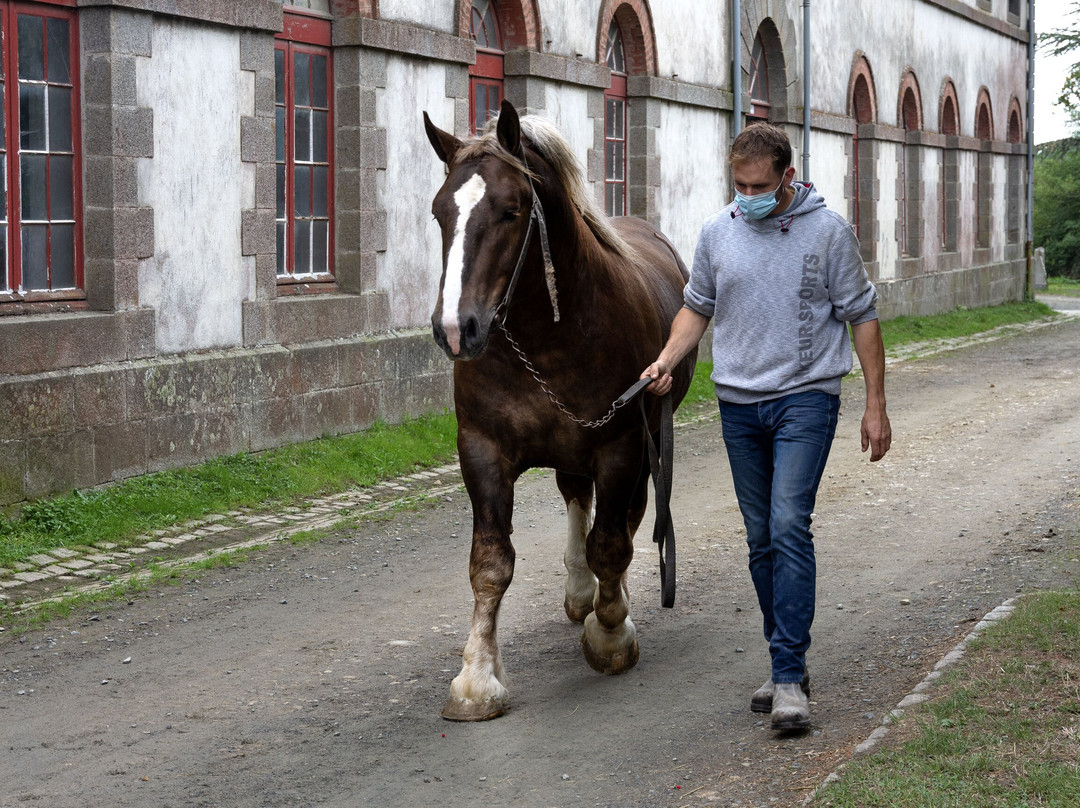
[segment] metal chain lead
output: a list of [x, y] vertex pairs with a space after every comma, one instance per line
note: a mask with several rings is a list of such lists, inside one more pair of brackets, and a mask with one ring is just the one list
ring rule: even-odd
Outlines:
[[628, 402], [621, 399], [615, 401], [607, 413], [600, 418], [592, 421], [587, 421], [575, 415], [562, 403], [551, 389], [505, 326], [500, 324], [500, 328], [509, 343], [542, 390], [556, 407], [570, 420], [581, 427], [590, 429], [602, 427], [612, 420], [618, 410]]

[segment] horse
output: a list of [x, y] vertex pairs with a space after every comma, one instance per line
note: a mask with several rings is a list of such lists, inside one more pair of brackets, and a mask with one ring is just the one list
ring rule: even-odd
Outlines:
[[[513, 577], [515, 553], [511, 540], [515, 480], [530, 467], [552, 468], [567, 509], [565, 612], [571, 621], [585, 624], [580, 644], [589, 666], [604, 674], [619, 674], [635, 666], [639, 653], [635, 628], [630, 618], [627, 572], [633, 553], [632, 538], [646, 510], [649, 469], [646, 431], [659, 428], [660, 398], [649, 394], [643, 403], [647, 422], [634, 409], [611, 406], [663, 349], [689, 273], [671, 242], [651, 225], [637, 218], [608, 218], [588, 193], [580, 162], [555, 126], [542, 117], [520, 115], [507, 101], [479, 137], [462, 140], [436, 127], [424, 112], [425, 133], [448, 173], [431, 206], [441, 232], [443, 269], [432, 319], [433, 338], [452, 361], [459, 464], [474, 516], [469, 571], [475, 606], [460, 673], [453, 679], [442, 717], [460, 722], [497, 718], [509, 709], [509, 690], [496, 636], [499, 605]], [[673, 371], [673, 402], [677, 405], [688, 389], [696, 362], [695, 350]]]

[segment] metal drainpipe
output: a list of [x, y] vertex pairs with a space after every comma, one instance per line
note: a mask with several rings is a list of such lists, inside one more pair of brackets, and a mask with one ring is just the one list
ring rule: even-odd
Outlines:
[[1029, 35], [1028, 50], [1027, 81], [1027, 221], [1025, 299], [1034, 300], [1034, 282], [1032, 265], [1033, 251], [1033, 217], [1034, 155], [1034, 65], [1035, 45], [1034, 0], [1028, 0], [1028, 31]]
[[810, 136], [811, 120], [810, 103], [811, 93], [810, 89], [811, 79], [810, 12], [810, 0], [803, 0], [803, 45], [804, 49], [803, 60], [803, 130], [802, 181], [810, 182]]
[[741, 0], [732, 0], [732, 14], [733, 18], [732, 29], [733, 75], [733, 102], [734, 136], [738, 135], [742, 128], [742, 88], [741, 75], [742, 71], [741, 48]]

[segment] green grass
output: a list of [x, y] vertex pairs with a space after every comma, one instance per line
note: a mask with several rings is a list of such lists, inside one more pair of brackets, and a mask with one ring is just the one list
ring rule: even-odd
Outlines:
[[123, 546], [142, 533], [211, 514], [243, 507], [274, 509], [359, 486], [369, 486], [387, 478], [446, 462], [456, 451], [456, 420], [452, 414], [422, 418], [392, 427], [380, 423], [361, 433], [317, 440], [260, 453], [223, 457], [194, 467], [145, 475], [105, 488], [27, 503], [15, 517], [0, 519], [0, 566], [55, 547], [73, 547], [107, 541]]
[[902, 808], [1058, 806], [1071, 808], [1080, 802], [1080, 592], [1044, 592], [1021, 600], [1012, 616], [986, 629], [968, 648], [964, 658], [934, 685], [932, 700], [906, 713], [887, 737], [885, 750], [852, 762], [841, 770], [839, 781], [824, 788], [811, 804], [815, 808]]
[[926, 317], [913, 317], [901, 316], [881, 323], [882, 335], [886, 350], [909, 343], [968, 336], [995, 328], [1002, 325], [1026, 322], [1055, 314], [1051, 308], [1039, 302], [1018, 302], [996, 306], [970, 309], [962, 307], [942, 314]]
[[1048, 287], [1047, 294], [1052, 295], [1075, 296], [1080, 296], [1080, 279], [1064, 277], [1065, 276], [1052, 276], [1047, 278]]
[[[141, 534], [212, 514], [245, 507], [272, 510], [360, 486], [369, 486], [388, 478], [447, 462], [455, 453], [456, 420], [452, 414], [422, 418], [392, 427], [380, 423], [362, 433], [318, 440], [256, 454], [243, 454], [218, 459], [194, 467], [145, 475], [108, 487], [25, 504], [17, 514], [0, 518], [0, 568], [33, 554], [60, 547], [80, 547], [106, 541], [125, 547]], [[882, 323], [886, 346], [975, 333], [1003, 324], [1040, 318], [1053, 312], [1039, 303], [1018, 303], [984, 309], [958, 310], [934, 317], [900, 318]], [[699, 363], [688, 395], [683, 417], [692, 417], [713, 403], [712, 363]]]

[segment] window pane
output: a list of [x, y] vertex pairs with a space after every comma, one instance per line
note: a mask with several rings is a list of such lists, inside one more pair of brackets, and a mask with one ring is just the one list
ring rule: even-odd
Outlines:
[[24, 220], [47, 220], [46, 193], [46, 155], [24, 154], [21, 159], [21, 212]]
[[276, 107], [275, 133], [276, 143], [276, 160], [282, 163], [285, 159], [285, 147], [286, 125], [285, 116], [286, 112], [284, 107]]
[[605, 144], [605, 179], [610, 180], [615, 179], [615, 174], [614, 165], [615, 157], [614, 142], [608, 140]]
[[623, 191], [624, 190], [622, 185], [613, 185], [614, 197], [614, 216], [621, 216], [625, 215]]
[[275, 50], [275, 74], [276, 90], [275, 103], [280, 104], [285, 104], [285, 54], [283, 50]]
[[615, 215], [614, 210], [614, 186], [610, 183], [605, 184], [605, 209], [608, 215], [611, 216]]
[[23, 276], [22, 287], [27, 290], [48, 290], [48, 279], [46, 258], [47, 254], [47, 225], [26, 225], [21, 228], [22, 246], [22, 270]]
[[277, 199], [276, 218], [280, 219], [284, 219], [286, 215], [286, 166], [280, 163], [277, 167]]
[[37, 80], [44, 80], [43, 18], [20, 14], [18, 18], [18, 75], [20, 79]]
[[0, 221], [6, 222], [8, 217], [7, 214], [7, 184], [6, 179], [7, 175], [6, 170], [6, 155], [0, 155]]
[[625, 144], [619, 140], [614, 143], [614, 159], [613, 170], [614, 168], [613, 178], [620, 181], [624, 180], [625, 164]]
[[312, 162], [328, 162], [328, 112], [313, 109], [312, 114]]
[[[6, 150], [6, 86], [4, 82], [0, 81], [0, 151]], [[0, 64], [2, 64], [3, 59], [0, 59]]]
[[294, 159], [298, 161], [311, 161], [310, 131], [311, 127], [311, 110], [305, 109], [297, 109], [294, 113]]
[[48, 108], [49, 128], [48, 133], [49, 147], [50, 151], [72, 151], [71, 100], [71, 89], [66, 87], [49, 86], [48, 91]]
[[73, 157], [64, 155], [53, 155], [48, 158], [49, 162], [49, 219], [54, 220], [74, 220], [73, 189]]
[[488, 112], [485, 122], [499, 111], [500, 100], [500, 88], [491, 84], [488, 88], [487, 108]]
[[46, 150], [45, 111], [45, 85], [40, 85], [19, 84], [20, 118], [20, 144], [23, 149], [38, 150]]
[[74, 225], [53, 225], [51, 229], [50, 245], [51, 267], [51, 289], [71, 288], [75, 287], [74, 274]]
[[294, 274], [310, 274], [311, 270], [310, 259], [310, 221], [296, 221], [294, 232], [295, 237], [294, 258]]
[[477, 133], [481, 131], [486, 120], [487, 111], [487, 87], [477, 82], [474, 86], [474, 129]]
[[46, 25], [47, 37], [47, 52], [48, 80], [53, 83], [70, 83], [71, 77], [69, 59], [70, 54], [69, 37], [69, 23], [66, 19], [54, 18], [49, 18]]
[[10, 290], [10, 283], [7, 272], [7, 268], [9, 264], [7, 258], [7, 225], [0, 226], [0, 260], [2, 260], [2, 265], [0, 265], [0, 289], [5, 291]]
[[285, 261], [286, 254], [285, 239], [285, 234], [286, 222], [278, 222], [276, 226], [277, 264], [277, 274], [281, 275], [286, 274]]
[[295, 105], [309, 106], [311, 102], [310, 87], [310, 55], [302, 53], [296, 53], [293, 58], [294, 72], [294, 101]]
[[606, 102], [606, 118], [605, 135], [607, 138], [611, 138], [615, 137], [615, 117], [616, 101], [609, 99]]
[[328, 259], [328, 222], [324, 221], [312, 221], [313, 233], [313, 244], [312, 271], [324, 273], [329, 272]]
[[311, 213], [311, 167], [297, 165], [294, 172], [294, 212], [296, 216], [310, 217]]
[[319, 217], [324, 217], [328, 215], [328, 168], [324, 166], [318, 166], [313, 168], [313, 215]]
[[327, 107], [327, 58], [321, 55], [317, 55], [312, 57], [312, 106], [321, 107]]

